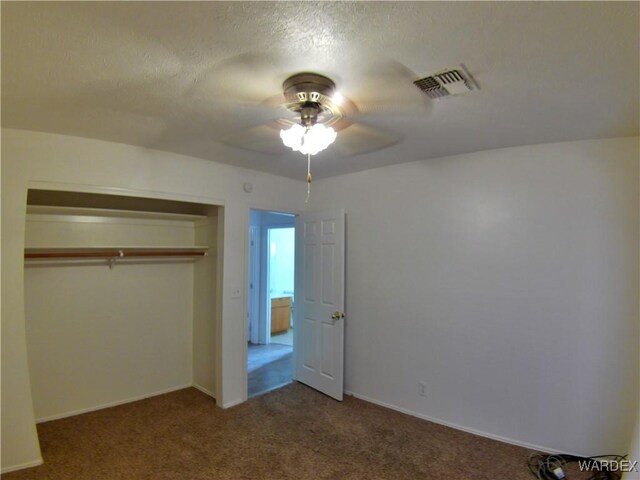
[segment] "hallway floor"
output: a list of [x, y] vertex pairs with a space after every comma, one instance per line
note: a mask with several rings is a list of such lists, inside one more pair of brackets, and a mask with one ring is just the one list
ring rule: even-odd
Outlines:
[[293, 346], [293, 328], [290, 328], [287, 332], [275, 334], [272, 334], [270, 338], [270, 343], [274, 343], [279, 344]]
[[273, 343], [266, 345], [256, 345], [248, 343], [248, 392], [249, 398], [285, 385], [292, 381], [292, 346]]

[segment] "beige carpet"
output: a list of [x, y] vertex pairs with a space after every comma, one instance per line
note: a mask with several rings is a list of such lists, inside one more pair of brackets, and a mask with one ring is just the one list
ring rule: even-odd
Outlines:
[[227, 410], [218, 409], [209, 397], [192, 388], [129, 404], [38, 425], [38, 429], [45, 465], [3, 475], [4, 480], [33, 479], [71, 479], [76, 480], [127, 479], [221, 479], [248, 480], [303, 479], [370, 480], [380, 479], [491, 480], [499, 479], [524, 480], [532, 478], [526, 467], [528, 450], [476, 436], [408, 416], [349, 397], [340, 403], [300, 384], [294, 383]]

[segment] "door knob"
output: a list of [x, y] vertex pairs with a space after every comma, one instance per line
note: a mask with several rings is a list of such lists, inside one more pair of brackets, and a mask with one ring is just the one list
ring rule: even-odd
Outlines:
[[337, 311], [336, 311], [331, 315], [331, 319], [333, 320], [337, 320], [341, 319], [345, 317], [344, 313]]

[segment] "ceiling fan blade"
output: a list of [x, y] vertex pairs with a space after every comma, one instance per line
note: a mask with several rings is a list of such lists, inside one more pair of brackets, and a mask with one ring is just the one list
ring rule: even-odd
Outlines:
[[206, 68], [197, 74], [194, 86], [193, 98], [197, 101], [256, 105], [272, 97], [282, 90], [282, 84], [285, 78], [279, 61], [271, 55], [265, 54], [241, 54], [218, 62]]
[[395, 123], [403, 124], [408, 122], [412, 122], [420, 118], [427, 118], [431, 116], [435, 108], [435, 101], [428, 99], [422, 103], [411, 105], [404, 104], [393, 101], [377, 101], [370, 104], [365, 104], [362, 110], [355, 111], [350, 113], [347, 118], [352, 122], [377, 123], [378, 121], [388, 123], [391, 119]]
[[[420, 76], [415, 72], [399, 62], [391, 60], [386, 60], [373, 63], [359, 63], [355, 65], [352, 74], [345, 81], [344, 87], [340, 87], [340, 91], [354, 102], [360, 115], [366, 115], [390, 112], [421, 114], [429, 112], [431, 103], [430, 99], [419, 90], [413, 83]], [[351, 82], [350, 78], [356, 80]]]
[[[335, 142], [328, 147], [327, 151], [331, 151], [333, 155], [344, 157], [352, 156], [383, 149], [395, 145], [402, 139], [401, 135], [373, 126], [360, 123], [353, 123], [339, 132]], [[266, 124], [242, 130], [220, 139], [221, 143], [240, 149], [275, 155], [283, 155], [292, 152], [289, 148], [284, 146], [279, 135], [280, 129], [287, 128], [295, 123], [289, 120], [281, 119]]]
[[384, 149], [392, 146], [401, 141], [402, 136], [396, 133], [376, 127], [359, 123], [354, 123], [338, 133], [336, 140], [329, 148], [335, 151], [336, 154], [343, 156], [352, 156]]
[[283, 155], [292, 151], [283, 144], [279, 134], [280, 129], [286, 128], [294, 123], [286, 120], [279, 120], [270, 122], [266, 124], [238, 131], [219, 140], [222, 143], [234, 147], [257, 152], [276, 155]]

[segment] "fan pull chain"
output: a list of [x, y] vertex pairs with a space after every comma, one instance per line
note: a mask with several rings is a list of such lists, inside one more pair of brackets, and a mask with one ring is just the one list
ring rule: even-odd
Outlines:
[[307, 162], [308, 166], [307, 177], [307, 196], [305, 202], [306, 203], [308, 203], [310, 196], [310, 187], [312, 180], [312, 178], [310, 170], [310, 162], [311, 154], [307, 154]]

